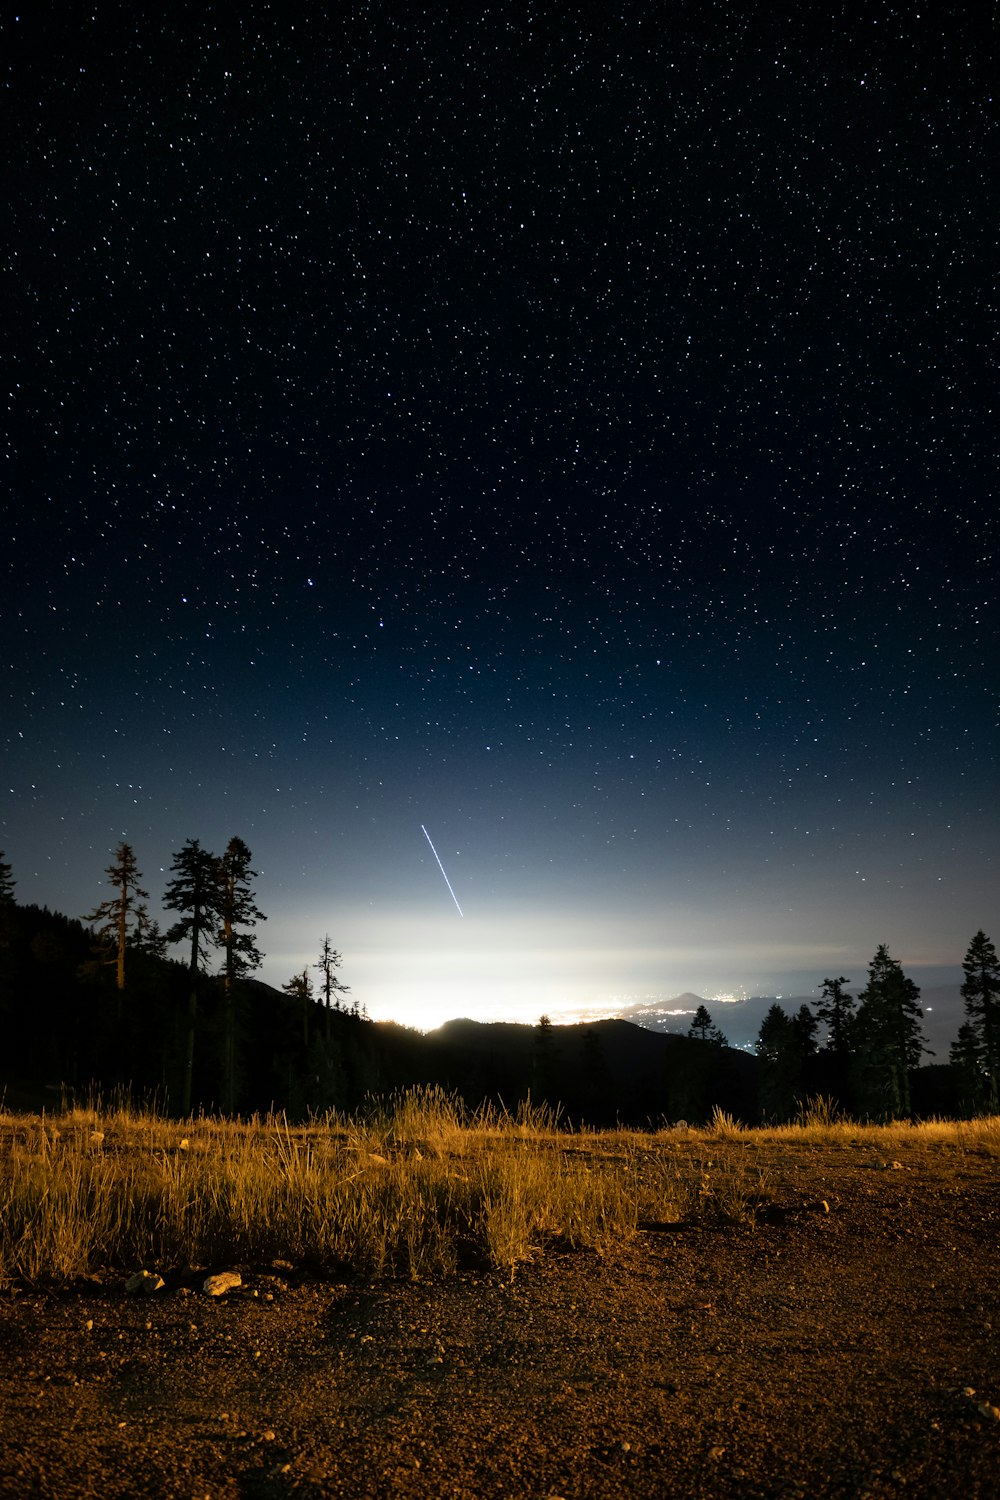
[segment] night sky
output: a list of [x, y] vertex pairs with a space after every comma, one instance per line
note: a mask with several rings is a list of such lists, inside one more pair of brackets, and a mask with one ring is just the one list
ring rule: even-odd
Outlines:
[[807, 993], [829, 973], [860, 981], [880, 941], [920, 984], [952, 978], [977, 927], [998, 938], [995, 314], [997, 130], [987, 16], [970, 6], [416, 5], [28, 7], [4, 27], [4, 452], [0, 842], [22, 899], [82, 916], [108, 895], [103, 873], [121, 839], [132, 843], [157, 909], [173, 855], [189, 837], [218, 852], [237, 833], [253, 850], [265, 979], [277, 986], [317, 958], [325, 932], [343, 954], [342, 979], [371, 1014], [425, 1027], [453, 1015], [534, 1019], [688, 990]]

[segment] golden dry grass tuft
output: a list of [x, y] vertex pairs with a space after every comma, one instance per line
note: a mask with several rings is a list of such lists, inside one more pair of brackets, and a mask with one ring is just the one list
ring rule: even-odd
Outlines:
[[71, 1111], [57, 1117], [0, 1114], [0, 1284], [68, 1281], [93, 1273], [150, 1268], [166, 1275], [211, 1264], [254, 1265], [281, 1259], [333, 1276], [412, 1277], [449, 1274], [465, 1263], [510, 1270], [553, 1245], [601, 1253], [631, 1237], [641, 1225], [703, 1218], [750, 1225], [770, 1194], [766, 1174], [757, 1166], [754, 1147], [762, 1142], [871, 1148], [896, 1155], [908, 1139], [942, 1152], [1000, 1153], [1000, 1119], [874, 1126], [833, 1118], [829, 1109], [810, 1101], [796, 1124], [752, 1131], [719, 1111], [704, 1131], [561, 1131], [556, 1111], [526, 1103], [513, 1115], [489, 1107], [471, 1115], [457, 1098], [439, 1089], [418, 1089], [378, 1101], [353, 1118], [331, 1116], [294, 1128], [281, 1116], [174, 1121], [119, 1106]]

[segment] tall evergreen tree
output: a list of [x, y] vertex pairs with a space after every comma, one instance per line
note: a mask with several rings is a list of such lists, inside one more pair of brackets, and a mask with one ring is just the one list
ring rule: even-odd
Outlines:
[[891, 957], [885, 944], [878, 947], [870, 966], [868, 983], [859, 996], [859, 1007], [852, 1029], [862, 1101], [868, 1112], [888, 1119], [908, 1117], [912, 1114], [910, 1080], [911, 1072], [918, 1067], [922, 1053], [927, 1050], [920, 1026], [919, 988], [903, 972], [900, 962]]
[[981, 1044], [970, 1022], [966, 1022], [959, 1027], [956, 1040], [951, 1043], [949, 1051], [949, 1061], [955, 1073], [959, 1106], [965, 1116], [970, 1117], [986, 1112], [986, 1080]]
[[989, 1112], [996, 1112], [1000, 1103], [1000, 965], [994, 945], [980, 929], [972, 940], [962, 965], [966, 977], [961, 988], [968, 1026], [979, 1050], [980, 1064], [984, 1077], [984, 1105]]
[[82, 919], [87, 922], [97, 922], [96, 935], [102, 942], [102, 951], [110, 955], [105, 961], [116, 964], [117, 989], [120, 993], [125, 987], [125, 959], [129, 938], [134, 926], [137, 935], [141, 935], [149, 922], [144, 902], [149, 895], [138, 883], [141, 877], [134, 852], [128, 843], [123, 842], [115, 852], [115, 863], [106, 868], [106, 875], [116, 894], [98, 906], [95, 911]]
[[793, 1017], [788, 1015], [777, 1002], [769, 1008], [762, 1022], [755, 1045], [756, 1052], [761, 1059], [760, 1101], [765, 1114], [782, 1121], [791, 1117], [805, 1089], [807, 1064], [816, 1051], [814, 1035], [818, 1024], [808, 1007], [803, 1004]]
[[281, 986], [282, 990], [298, 1003], [301, 1011], [302, 1029], [302, 1043], [304, 1051], [309, 1047], [309, 1017], [315, 1003], [312, 981], [307, 967], [303, 971]]
[[232, 837], [219, 863], [219, 926], [217, 944], [223, 949], [224, 1003], [223, 1028], [223, 1109], [233, 1112], [236, 1095], [236, 981], [260, 966], [263, 956], [259, 950], [252, 930], [256, 923], [267, 919], [256, 905], [250, 882], [258, 876], [251, 866], [252, 854], [240, 837]]
[[336, 971], [340, 966], [342, 961], [340, 953], [332, 947], [329, 936], [325, 934], [319, 959], [314, 967], [321, 973], [320, 993], [323, 999], [323, 1005], [328, 1010], [332, 1008], [340, 1009], [339, 999], [334, 1001], [332, 996], [350, 992], [350, 987], [336, 980]]
[[171, 867], [174, 877], [167, 885], [163, 899], [165, 909], [181, 914], [165, 934], [168, 943], [189, 943], [189, 968], [193, 974], [204, 970], [207, 961], [209, 945], [214, 942], [216, 921], [220, 915], [220, 869], [217, 857], [202, 847], [198, 839], [188, 839], [182, 849], [174, 855]]
[[15, 940], [15, 911], [14, 888], [16, 883], [13, 878], [11, 865], [2, 858], [4, 853], [0, 850], [0, 1016], [3, 1022], [3, 1031], [9, 1046], [10, 1042], [9, 1028], [6, 1023], [8, 1010], [14, 994], [13, 974], [14, 970], [12, 947]]
[[171, 867], [174, 877], [167, 885], [163, 900], [165, 909], [181, 914], [165, 935], [167, 943], [190, 943], [189, 969], [190, 981], [180, 1113], [187, 1115], [191, 1112], [201, 976], [207, 963], [209, 944], [215, 939], [215, 926], [221, 915], [221, 872], [218, 857], [201, 847], [199, 839], [188, 839], [181, 851], [176, 853]]
[[697, 1008], [688, 1031], [688, 1035], [721, 1047], [729, 1045], [727, 1039], [719, 1027], [713, 1023], [710, 1013], [704, 1004], [700, 1004]]
[[6, 947], [10, 941], [14, 908], [15, 904], [14, 893], [16, 882], [12, 876], [12, 866], [3, 859], [3, 851], [0, 851], [0, 947]]
[[844, 975], [833, 979], [825, 977], [822, 987], [821, 999], [812, 1003], [817, 1020], [825, 1024], [828, 1029], [827, 1048], [843, 1063], [847, 1058], [850, 1044], [849, 1031], [854, 1008], [854, 999], [845, 992], [844, 986], [849, 982]]
[[0, 851], [0, 908], [6, 908], [14, 903], [14, 889], [16, 882], [12, 877], [12, 865], [3, 859], [3, 851]]
[[792, 1021], [780, 1005], [775, 1003], [770, 1006], [761, 1023], [755, 1045], [756, 1053], [761, 1060], [760, 1093], [760, 1104], [766, 1118], [783, 1120], [789, 1117], [792, 1112], [800, 1074], [800, 1057]]
[[807, 1004], [802, 1004], [791, 1019], [791, 1025], [796, 1047], [803, 1063], [815, 1055], [817, 1048], [815, 1037], [819, 1023]]
[[531, 1091], [536, 1099], [554, 1106], [561, 1102], [558, 1097], [557, 1064], [560, 1049], [556, 1045], [553, 1023], [547, 1013], [540, 1016], [534, 1032]]

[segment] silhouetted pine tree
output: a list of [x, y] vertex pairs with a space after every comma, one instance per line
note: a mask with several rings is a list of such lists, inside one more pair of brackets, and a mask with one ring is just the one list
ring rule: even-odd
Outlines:
[[216, 940], [224, 953], [222, 972], [224, 978], [223, 1029], [222, 1106], [227, 1113], [234, 1112], [236, 1101], [237, 1057], [236, 1041], [236, 985], [238, 980], [260, 966], [262, 958], [252, 930], [258, 921], [267, 920], [257, 906], [249, 883], [258, 876], [251, 866], [252, 853], [240, 838], [232, 837], [219, 863], [219, 918], [221, 923]]
[[149, 923], [144, 903], [149, 894], [138, 883], [141, 878], [134, 852], [128, 843], [122, 842], [115, 853], [115, 863], [106, 869], [106, 874], [116, 893], [81, 920], [102, 924], [94, 930], [100, 944], [101, 961], [116, 965], [116, 982], [119, 993], [125, 989], [125, 961], [130, 935], [134, 928], [140, 935]]
[[983, 1064], [981, 1045], [971, 1024], [967, 1022], [960, 1026], [956, 1040], [950, 1044], [949, 1059], [955, 1075], [956, 1089], [959, 1108], [965, 1117], [971, 1117], [986, 1112], [987, 1079]]
[[966, 978], [961, 988], [967, 1020], [968, 1035], [964, 1044], [967, 1052], [974, 1041], [978, 1053], [977, 1065], [983, 1076], [982, 1105], [989, 1112], [995, 1112], [1000, 1106], [1000, 965], [994, 945], [980, 929], [972, 940], [962, 965]]
[[728, 1046], [727, 1038], [718, 1026], [713, 1023], [711, 1016], [706, 1006], [702, 1004], [697, 1007], [687, 1035], [723, 1048]]
[[327, 934], [324, 938], [319, 959], [315, 967], [321, 974], [320, 992], [325, 1009], [340, 1009], [339, 998], [335, 1001], [333, 997], [350, 991], [350, 987], [336, 980], [336, 971], [342, 963], [341, 954], [333, 948]]
[[756, 1052], [761, 1061], [759, 1092], [761, 1109], [765, 1118], [782, 1121], [790, 1118], [794, 1111], [796, 1094], [800, 1086], [802, 1059], [793, 1022], [778, 1003], [771, 1005], [761, 1023], [755, 1045]]
[[315, 1004], [312, 982], [307, 967], [301, 972], [280, 987], [296, 1002], [301, 1024], [301, 1042], [304, 1055], [308, 1049], [310, 1038], [310, 1017]]
[[545, 1102], [554, 1107], [560, 1103], [556, 1074], [558, 1055], [553, 1024], [548, 1015], [543, 1014], [539, 1019], [534, 1035], [531, 1092], [536, 1101]]
[[176, 853], [171, 867], [174, 877], [167, 885], [163, 900], [165, 909], [181, 914], [166, 933], [168, 943], [186, 943], [190, 945], [188, 966], [190, 979], [180, 1106], [182, 1115], [188, 1115], [192, 1107], [194, 1070], [199, 1009], [200, 982], [208, 959], [208, 945], [215, 939], [216, 925], [221, 915], [221, 871], [217, 857], [201, 847], [199, 839], [188, 839], [181, 851]]
[[15, 928], [15, 910], [14, 889], [16, 883], [12, 877], [12, 866], [3, 859], [3, 851], [0, 851], [0, 1013], [5, 1019], [12, 990], [11, 980], [13, 969], [9, 952]]
[[15, 902], [14, 893], [16, 882], [12, 877], [12, 866], [3, 859], [3, 851], [0, 851], [0, 944], [7, 944], [10, 934], [9, 930]]
[[879, 946], [869, 968], [869, 981], [859, 996], [859, 1007], [851, 1029], [851, 1036], [859, 1103], [866, 1113], [879, 1118], [894, 1119], [912, 1116], [910, 1073], [919, 1066], [922, 1053], [927, 1050], [920, 1026], [919, 988], [904, 974], [900, 963], [889, 955], [887, 945]]

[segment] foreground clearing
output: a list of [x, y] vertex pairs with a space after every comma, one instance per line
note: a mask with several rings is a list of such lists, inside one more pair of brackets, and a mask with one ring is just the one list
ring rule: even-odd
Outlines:
[[[0, 1297], [0, 1493], [24, 1495], [282, 1500], [356, 1496], [708, 1497], [849, 1496], [993, 1497], [1000, 1465], [1000, 1216], [995, 1129], [739, 1133], [723, 1122], [717, 1133], [530, 1139], [497, 1147], [516, 1163], [521, 1150], [543, 1175], [609, 1174], [634, 1183], [689, 1180], [691, 1211], [674, 1219], [636, 1216], [633, 1232], [596, 1249], [571, 1249], [572, 1237], [539, 1231], [528, 1258], [491, 1269], [476, 1245], [453, 1274], [366, 1281], [294, 1263], [240, 1262], [242, 1285], [219, 1300], [201, 1291], [207, 1270], [232, 1269], [229, 1258], [169, 1270], [163, 1290], [148, 1298], [125, 1295], [124, 1265], [92, 1282]], [[430, 1159], [470, 1176], [475, 1156], [386, 1137], [382, 1144], [392, 1171], [419, 1170]], [[286, 1169], [274, 1140], [263, 1155], [279, 1180]], [[161, 1152], [159, 1137], [138, 1152]], [[199, 1153], [193, 1132], [184, 1157]]]

